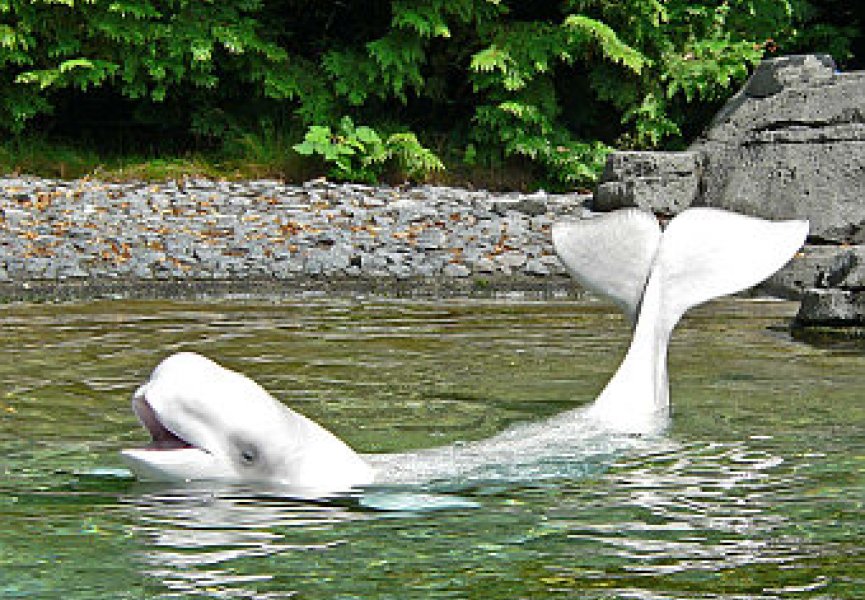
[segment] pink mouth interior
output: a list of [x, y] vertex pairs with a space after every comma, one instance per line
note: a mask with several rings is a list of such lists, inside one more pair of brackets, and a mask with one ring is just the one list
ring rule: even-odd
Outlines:
[[144, 397], [135, 397], [133, 400], [133, 408], [139, 420], [147, 429], [152, 437], [152, 442], [145, 448], [151, 450], [172, 450], [190, 448], [195, 447], [181, 438], [164, 426], [155, 412]]

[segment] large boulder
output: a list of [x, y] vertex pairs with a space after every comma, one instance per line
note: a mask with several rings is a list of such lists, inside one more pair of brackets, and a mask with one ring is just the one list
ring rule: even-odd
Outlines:
[[807, 218], [811, 223], [811, 241], [834, 244], [865, 242], [865, 72], [838, 73], [832, 58], [823, 54], [768, 59], [758, 66], [744, 87], [722, 108], [702, 137], [693, 143], [687, 152], [615, 152], [610, 156], [593, 204], [596, 210], [611, 210], [627, 206], [639, 206], [661, 214], [675, 214], [690, 205], [713, 206], [771, 219]]
[[694, 204], [718, 207], [772, 219], [805, 218], [811, 222], [810, 239], [836, 243], [865, 241], [865, 139], [865, 72], [838, 73], [830, 56], [807, 55], [777, 58], [761, 63], [742, 90], [732, 98], [718, 114], [702, 138], [689, 149], [702, 154], [701, 193]]
[[671, 216], [692, 205], [716, 207], [775, 220], [796, 218], [810, 220], [809, 244], [784, 268], [762, 285], [765, 292], [804, 299], [797, 321], [802, 325], [837, 324], [865, 325], [865, 72], [839, 73], [828, 55], [803, 55], [766, 60], [758, 66], [743, 88], [722, 108], [704, 134], [685, 152], [614, 152], [609, 158], [592, 207], [598, 211], [636, 206]]

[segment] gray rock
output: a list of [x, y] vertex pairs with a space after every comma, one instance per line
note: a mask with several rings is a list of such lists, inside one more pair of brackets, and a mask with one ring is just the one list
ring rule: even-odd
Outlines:
[[595, 194], [593, 206], [596, 210], [607, 211], [628, 207], [636, 207], [666, 215], [675, 215], [691, 205], [699, 193], [701, 156], [694, 152], [627, 152], [613, 152], [608, 158], [602, 178]]
[[528, 258], [534, 258], [538, 257], [543, 256], [544, 252], [549, 249], [545, 246], [530, 242], [525, 243], [520, 245], [522, 253]]
[[548, 201], [546, 193], [542, 191], [531, 195], [525, 196], [516, 195], [509, 197], [500, 197], [495, 199], [491, 204], [493, 212], [501, 216], [505, 216], [510, 211], [521, 213], [530, 216], [535, 216], [545, 214], [548, 209]]
[[377, 208], [385, 206], [386, 202], [384, 199], [377, 197], [367, 197], [363, 199], [363, 205], [368, 208]]
[[690, 205], [714, 206], [771, 219], [804, 218], [811, 222], [811, 239], [834, 243], [865, 243], [865, 204], [859, 200], [865, 195], [865, 72], [838, 73], [830, 56], [821, 55], [779, 57], [762, 62], [742, 90], [718, 113], [706, 133], [685, 153], [653, 152], [616, 152], [611, 155], [593, 202], [597, 210], [611, 210], [631, 205], [671, 215]]
[[576, 192], [572, 193], [552, 195], [549, 197], [548, 207], [549, 212], [559, 215], [568, 215], [575, 214], [579, 215], [588, 208], [589, 204], [593, 201], [593, 194], [589, 192]]
[[806, 292], [795, 320], [802, 325], [834, 325], [857, 326], [865, 324], [865, 291], [858, 290], [824, 289], [811, 289]]
[[388, 271], [390, 275], [395, 277], [398, 279], [405, 279], [409, 278], [412, 274], [412, 269], [408, 265], [402, 264], [390, 264], [388, 267]]
[[381, 254], [389, 265], [401, 265], [405, 263], [407, 259], [407, 255], [405, 252], [391, 251], [385, 251], [381, 253]]
[[861, 142], [848, 140], [828, 143], [776, 144], [755, 143], [743, 146], [735, 152], [725, 151], [724, 156], [716, 155], [707, 160], [707, 193], [697, 202], [702, 205], [714, 206], [770, 219], [805, 218], [811, 222], [810, 239], [832, 242], [865, 242], [865, 203], [860, 202], [865, 190], [865, 153]]
[[510, 238], [522, 236], [527, 232], [530, 227], [530, 224], [526, 218], [521, 214], [512, 212], [502, 219], [500, 225], [503, 231], [507, 233]]
[[495, 262], [488, 258], [483, 256], [476, 259], [473, 263], [473, 271], [479, 273], [491, 273], [495, 272], [496, 268]]
[[[334, 270], [333, 260], [330, 252], [325, 250], [310, 249], [304, 258], [304, 272], [309, 275], [319, 275], [328, 273]], [[345, 266], [349, 266], [347, 257], [345, 261]]]
[[131, 271], [133, 275], [137, 278], [142, 279], [147, 279], [151, 278], [153, 274], [150, 268], [145, 265], [141, 264], [137, 264], [132, 267]]
[[2, 216], [2, 220], [6, 222], [9, 227], [16, 228], [20, 226], [28, 217], [28, 212], [22, 209], [10, 207], [4, 207], [0, 216]]
[[545, 214], [533, 217], [530, 221], [530, 228], [534, 231], [548, 231], [551, 226], [552, 226], [553, 220], [550, 216]]
[[526, 274], [536, 276], [545, 276], [550, 274], [550, 269], [543, 261], [534, 258], [527, 261], [523, 270]]
[[806, 289], [817, 287], [827, 287], [827, 282], [833, 278], [831, 273], [837, 269], [836, 265], [841, 258], [849, 249], [837, 246], [813, 245], [806, 245], [785, 267], [776, 273], [759, 287], [766, 292], [783, 297], [792, 298], [801, 298]]
[[58, 270], [61, 277], [68, 278], [82, 279], [88, 277], [89, 273], [82, 266], [77, 263], [74, 264], [61, 266]]
[[836, 288], [848, 290], [858, 290], [865, 289], [865, 246], [851, 246], [839, 249], [832, 263], [817, 280], [816, 286], [824, 288]]
[[519, 268], [526, 264], [527, 258], [525, 254], [511, 251], [495, 257], [496, 262], [509, 269], [514, 269]]
[[434, 217], [436, 213], [435, 209], [428, 204], [419, 200], [407, 199], [400, 199], [390, 204], [389, 209], [396, 212], [398, 223], [410, 223], [420, 221], [427, 218]]
[[24, 271], [24, 260], [18, 257], [12, 257], [6, 260], [6, 268], [7, 272], [10, 276], [10, 278], [14, 278], [21, 275]]
[[360, 257], [360, 266], [362, 273], [372, 275], [379, 275], [386, 274], [388, 265], [386, 257], [373, 253], [363, 253]]
[[437, 228], [429, 228], [422, 231], [417, 237], [417, 247], [422, 250], [439, 250], [445, 247], [447, 243], [447, 235], [445, 231]]
[[828, 55], [800, 55], [780, 57], [775, 59], [763, 61], [755, 70], [744, 87], [743, 92], [747, 96], [755, 98], [764, 98], [778, 93], [787, 88], [809, 86], [830, 82], [833, 78], [836, 69], [833, 59]]
[[413, 274], [420, 277], [430, 278], [439, 275], [443, 271], [441, 267], [435, 264], [427, 263], [420, 263], [413, 266]]
[[442, 272], [445, 277], [459, 278], [468, 277], [471, 273], [468, 267], [462, 264], [454, 263], [448, 263], [444, 268]]
[[199, 246], [193, 247], [192, 256], [199, 261], [203, 263], [214, 263], [218, 257], [222, 255], [221, 251], [209, 246]]

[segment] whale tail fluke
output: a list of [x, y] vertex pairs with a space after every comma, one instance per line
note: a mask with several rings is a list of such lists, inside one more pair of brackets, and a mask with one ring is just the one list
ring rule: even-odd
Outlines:
[[636, 209], [624, 209], [591, 219], [572, 222], [563, 221], [553, 224], [552, 235], [554, 247], [559, 257], [569, 272], [583, 287], [608, 298], [620, 306], [632, 323], [636, 323], [638, 309], [661, 238], [661, 230], [657, 220], [652, 214]]
[[616, 301], [635, 322], [634, 334], [628, 351], [619, 368], [591, 408], [592, 413], [614, 429], [636, 433], [655, 431], [665, 423], [669, 405], [666, 359], [668, 341], [674, 327], [688, 309], [718, 297], [739, 292], [764, 280], [786, 264], [805, 241], [809, 229], [806, 221], [774, 222], [711, 208], [691, 208], [676, 216], [662, 233], [652, 215], [629, 209], [581, 223], [559, 225], [553, 229], [554, 246], [566, 267], [583, 285]]
[[665, 230], [652, 268], [662, 280], [661, 291], [663, 302], [660, 316], [664, 325], [671, 330], [687, 310], [712, 299], [736, 293], [756, 285], [772, 275], [786, 264], [804, 243], [809, 227], [808, 221], [770, 221], [713, 208], [691, 208], [673, 219]]

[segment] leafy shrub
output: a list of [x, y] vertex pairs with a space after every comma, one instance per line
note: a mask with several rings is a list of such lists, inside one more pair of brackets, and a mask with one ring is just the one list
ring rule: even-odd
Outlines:
[[[338, 177], [371, 180], [393, 167], [417, 179], [440, 167], [440, 161], [409, 133], [384, 138], [375, 131], [414, 131], [446, 148], [450, 156], [465, 155], [476, 165], [502, 165], [514, 160], [534, 164], [538, 181], [566, 187], [592, 182], [611, 146], [646, 148], [681, 144], [701, 126], [763, 56], [777, 52], [831, 50], [842, 61], [851, 57], [851, 44], [860, 43], [865, 10], [837, 0], [569, 0], [532, 4], [515, 0], [377, 0], [373, 2], [322, 3], [309, 0], [224, 0], [204, 3], [187, 0], [0, 0], [0, 131], [38, 133], [91, 126], [104, 137], [116, 130], [136, 132], [159, 125], [163, 142], [185, 134], [192, 143], [214, 146], [280, 122], [284, 138], [292, 132], [307, 131], [301, 150], [321, 156]], [[343, 114], [372, 126], [347, 132], [326, 128]]]
[[294, 150], [304, 156], [319, 155], [331, 168], [329, 175], [336, 179], [374, 183], [380, 180], [389, 163], [411, 179], [421, 180], [433, 172], [445, 169], [443, 164], [431, 151], [423, 147], [413, 133], [395, 133], [384, 139], [373, 129], [367, 126], [355, 126], [350, 117], [343, 117], [337, 129], [333, 132], [329, 126], [314, 125], [309, 128], [302, 143], [295, 145]]

